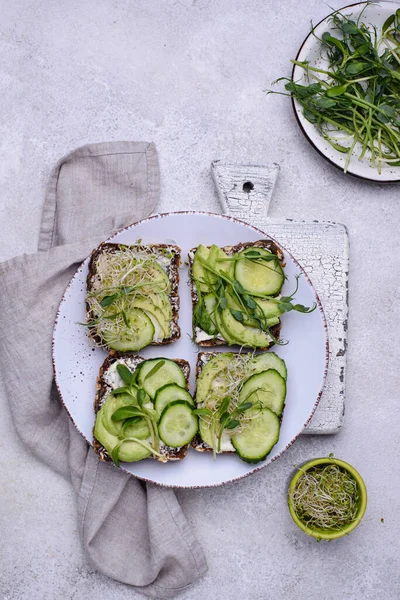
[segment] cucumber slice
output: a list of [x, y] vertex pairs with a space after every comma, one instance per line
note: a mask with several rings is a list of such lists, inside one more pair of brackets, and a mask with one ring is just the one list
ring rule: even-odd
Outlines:
[[203, 245], [199, 245], [196, 250], [193, 261], [192, 268], [192, 276], [195, 281], [196, 287], [199, 293], [207, 293], [210, 291], [209, 286], [203, 282], [210, 281], [210, 275], [215, 278], [211, 273], [206, 271], [202, 264], [200, 264], [199, 258], [205, 261], [209, 260], [208, 259], [210, 250]]
[[[252, 293], [270, 295], [274, 295], [278, 293], [282, 287], [284, 280], [284, 273], [279, 263], [272, 261], [261, 261], [258, 263], [252, 260], [245, 259], [236, 261], [235, 266], [235, 277], [250, 294]], [[260, 247], [251, 247], [241, 251], [237, 256], [245, 256], [248, 251], [256, 249], [261, 254], [271, 256], [271, 253], [265, 249]]]
[[176, 448], [183, 446], [191, 442], [198, 430], [198, 417], [192, 413], [193, 407], [188, 403], [182, 400], [178, 400], [168, 404], [162, 412], [158, 428], [159, 434], [162, 441], [167, 445], [171, 447]]
[[286, 395], [286, 383], [284, 378], [274, 369], [270, 369], [253, 375], [244, 383], [239, 395], [239, 402], [249, 401], [255, 403], [261, 403], [264, 408], [268, 408], [274, 412], [278, 416], [282, 414]]
[[250, 360], [248, 364], [249, 374], [259, 373], [266, 370], [271, 369], [275, 369], [286, 381], [287, 377], [287, 370], [285, 362], [277, 355], [273, 352], [265, 352], [256, 356], [255, 356]]
[[236, 344], [252, 348], [260, 348], [269, 347], [272, 343], [270, 338], [267, 333], [263, 332], [262, 330], [244, 325], [235, 319], [229, 309], [224, 309], [221, 314], [221, 318], [224, 329], [228, 332], [229, 336], [234, 338]]
[[232, 443], [240, 458], [244, 461], [250, 463], [256, 463], [265, 459], [279, 439], [280, 426], [278, 418], [276, 414], [267, 408], [257, 411], [253, 414], [250, 422], [246, 425], [242, 431], [232, 436]]
[[130, 327], [119, 333], [118, 338], [115, 337], [115, 333], [106, 329], [102, 329], [100, 333], [109, 348], [116, 350], [125, 352], [130, 351], [137, 351], [152, 343], [155, 331], [152, 323], [150, 319], [143, 310], [134, 308], [126, 312], [126, 317]]
[[[166, 358], [157, 358], [144, 361], [139, 367], [139, 383], [145, 390], [152, 399], [154, 400], [157, 390], [169, 384], [174, 383], [183, 388], [186, 388], [186, 379], [184, 373], [174, 361]], [[159, 361], [165, 361], [162, 367], [152, 375], [149, 375], [151, 371]]]
[[210, 393], [211, 389], [218, 389], [223, 386], [224, 376], [226, 373], [229, 364], [235, 355], [232, 353], [220, 353], [211, 358], [209, 362], [205, 364], [197, 379], [196, 386], [196, 403], [198, 405], [205, 401]]
[[172, 402], [178, 400], [183, 400], [194, 406], [194, 402], [189, 392], [178, 385], [174, 383], [172, 384], [168, 384], [163, 387], [156, 392], [154, 403], [157, 414], [161, 415], [165, 407]]

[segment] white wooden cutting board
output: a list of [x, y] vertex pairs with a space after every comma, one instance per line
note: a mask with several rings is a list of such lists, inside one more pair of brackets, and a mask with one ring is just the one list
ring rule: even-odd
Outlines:
[[212, 174], [218, 191], [223, 213], [233, 216], [261, 229], [267, 234], [274, 238], [295, 257], [307, 273], [321, 300], [328, 324], [329, 346], [329, 365], [326, 383], [319, 405], [310, 423], [303, 433], [308, 434], [333, 434], [340, 430], [344, 419], [348, 304], [349, 249], [348, 234], [345, 225], [329, 222], [300, 222], [287, 219], [271, 219], [268, 215], [272, 194], [279, 171], [279, 165], [230, 164], [214, 161], [211, 166]]

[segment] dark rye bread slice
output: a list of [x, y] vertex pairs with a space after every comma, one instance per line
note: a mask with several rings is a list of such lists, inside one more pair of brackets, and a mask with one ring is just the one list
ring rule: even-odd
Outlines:
[[[156, 254], [163, 249], [169, 249], [173, 255], [166, 270], [171, 286], [171, 291], [168, 297], [172, 309], [171, 332], [171, 336], [159, 342], [152, 342], [152, 345], [165, 345], [173, 342], [180, 338], [181, 332], [178, 322], [180, 300], [178, 291], [180, 278], [179, 272], [179, 268], [181, 261], [181, 250], [177, 245], [157, 244], [144, 245], [134, 244], [130, 246], [122, 244], [117, 244], [104, 242], [91, 253], [88, 269], [87, 284], [87, 292], [91, 291], [93, 283], [98, 276], [97, 269], [97, 260], [101, 255], [114, 252], [128, 248], [135, 248], [139, 250], [145, 250], [149, 248]], [[89, 327], [89, 336], [99, 345], [105, 346], [104, 341], [97, 333], [95, 329]], [[86, 305], [87, 322], [94, 318], [94, 316], [87, 302]]]
[[[96, 383], [97, 390], [94, 402], [94, 407], [95, 415], [100, 410], [108, 394], [112, 391], [113, 387], [107, 381], [107, 373], [110, 373], [110, 369], [115, 363], [122, 362], [132, 370], [147, 359], [135, 353], [123, 353], [111, 351], [109, 355], [105, 360], [100, 368]], [[164, 455], [164, 460], [158, 459], [160, 462], [164, 462], [184, 459], [188, 448], [188, 444], [179, 448], [172, 448], [164, 445], [159, 452]], [[95, 452], [100, 460], [108, 462], [112, 460], [107, 451], [93, 435], [93, 447]], [[186, 388], [189, 392], [189, 385], [190, 365], [185, 359], [172, 359], [182, 370], [186, 379]]]
[[[234, 246], [230, 246], [220, 247], [229, 257], [244, 249], [251, 247], [260, 247], [265, 248], [274, 254], [278, 256], [281, 266], [285, 267], [284, 257], [283, 253], [274, 241], [266, 239], [254, 242], [240, 243]], [[193, 317], [193, 338], [195, 343], [202, 347], [207, 347], [211, 348], [220, 346], [227, 345], [226, 341], [218, 337], [207, 340], [198, 340], [198, 333], [203, 332], [196, 324]], [[198, 299], [197, 291], [192, 272], [193, 262], [192, 254], [195, 254], [196, 248], [190, 249], [189, 258], [189, 269], [192, 304], [192, 315], [194, 315], [194, 309]], [[273, 326], [270, 330], [274, 337], [278, 340], [281, 330], [281, 321], [279, 323]], [[272, 341], [267, 347], [257, 349], [262, 350], [266, 350], [274, 345]]]
[[[212, 358], [221, 353], [215, 352], [199, 352], [196, 365], [196, 382], [204, 367], [210, 360]], [[197, 433], [193, 439], [191, 444], [194, 449], [199, 452], [211, 452], [214, 450], [203, 441], [199, 433]], [[235, 450], [230, 450], [228, 451], [222, 451], [217, 454], [235, 454]], [[197, 407], [196, 396], [194, 396], [194, 400]]]

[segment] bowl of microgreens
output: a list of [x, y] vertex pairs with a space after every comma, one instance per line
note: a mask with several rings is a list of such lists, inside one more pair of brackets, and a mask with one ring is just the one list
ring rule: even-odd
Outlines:
[[288, 503], [291, 516], [300, 529], [319, 540], [331, 540], [347, 535], [357, 527], [365, 512], [367, 504], [367, 491], [363, 480], [359, 473], [349, 464], [339, 459], [330, 456], [326, 458], [316, 458], [299, 467], [290, 484], [288, 492]]
[[344, 7], [332, 13], [316, 25], [312, 25], [311, 31], [303, 43], [293, 63], [292, 77], [280, 77], [275, 83], [280, 82], [284, 89], [268, 91], [288, 96], [292, 99], [294, 112], [301, 129], [308, 140], [321, 155], [345, 172], [371, 181], [384, 182], [400, 181], [400, 10], [398, 2], [362, 2]]

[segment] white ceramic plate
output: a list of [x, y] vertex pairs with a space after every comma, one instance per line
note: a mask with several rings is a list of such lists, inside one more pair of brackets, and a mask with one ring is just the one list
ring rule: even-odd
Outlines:
[[[292, 312], [283, 316], [283, 336], [290, 340], [288, 345], [273, 348], [286, 362], [288, 370], [288, 391], [279, 441], [264, 462], [254, 465], [244, 463], [235, 455], [218, 456], [214, 462], [211, 453], [199, 453], [190, 448], [185, 460], [163, 464], [150, 459], [137, 463], [123, 463], [123, 468], [140, 478], [164, 485], [180, 487], [214, 486], [240, 478], [261, 468], [276, 458], [291, 445], [310, 419], [317, 405], [323, 385], [327, 366], [327, 332], [321, 305], [309, 315]], [[85, 293], [88, 264], [88, 258], [78, 270], [68, 286], [60, 305], [54, 331], [53, 357], [56, 382], [65, 407], [78, 430], [91, 444], [94, 419], [93, 401], [96, 391], [96, 377], [106, 354], [102, 349], [95, 348], [89, 341], [85, 327], [78, 324], [85, 321]], [[182, 249], [182, 264], [186, 260], [189, 249], [201, 243], [208, 245], [215, 243], [221, 246], [266, 238], [265, 234], [250, 226], [229, 217], [204, 213], [172, 213], [153, 217], [135, 224], [114, 235], [109, 241], [131, 244], [141, 237], [144, 243], [167, 243], [173, 240]], [[187, 359], [191, 365], [191, 390], [195, 391], [194, 376], [198, 347], [191, 342], [191, 301], [187, 267], [182, 265], [179, 291], [181, 300], [179, 321], [182, 332], [181, 339], [171, 345], [149, 347], [139, 352], [144, 357], [166, 356]], [[296, 299], [304, 305], [310, 305], [318, 299], [308, 278], [302, 274]], [[292, 292], [295, 284], [295, 275], [301, 273], [301, 268], [292, 256], [283, 249], [287, 264], [285, 271], [288, 278], [284, 286], [284, 292]]]
[[[336, 150], [326, 142], [315, 126], [303, 116], [303, 109], [297, 101], [293, 100], [294, 111], [303, 133], [318, 152], [331, 163], [343, 170], [347, 155]], [[400, 6], [398, 2], [383, 2], [371, 4], [367, 6], [365, 2], [349, 5], [339, 10], [346, 16], [351, 16], [356, 21], [362, 11], [361, 20], [372, 30], [372, 25], [380, 29], [387, 18], [397, 10]], [[348, 173], [364, 179], [382, 183], [400, 181], [400, 167], [394, 167], [382, 163], [382, 170], [380, 175], [376, 167], [372, 167], [366, 155], [362, 161], [357, 160], [361, 148], [356, 146], [348, 168]], [[310, 65], [323, 69], [328, 65], [321, 53], [321, 45], [318, 39], [327, 31], [331, 32], [337, 36], [338, 32], [333, 29], [329, 22], [332, 12], [315, 27], [315, 35], [309, 34], [303, 43], [296, 58], [299, 61], [309, 61]], [[308, 81], [302, 68], [295, 65], [291, 76], [295, 82], [306, 85]]]

